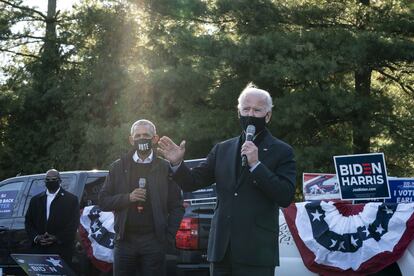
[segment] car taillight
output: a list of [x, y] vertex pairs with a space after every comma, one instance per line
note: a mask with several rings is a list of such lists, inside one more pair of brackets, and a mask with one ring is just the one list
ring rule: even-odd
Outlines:
[[177, 230], [176, 239], [176, 247], [179, 249], [198, 249], [198, 226], [199, 228], [198, 218], [183, 218], [180, 225], [178, 232]]

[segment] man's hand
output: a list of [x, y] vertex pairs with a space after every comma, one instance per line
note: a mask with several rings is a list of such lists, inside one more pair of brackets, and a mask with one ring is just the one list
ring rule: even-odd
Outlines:
[[42, 246], [48, 246], [53, 244], [57, 242], [57, 237], [54, 235], [50, 234], [46, 232], [45, 234], [37, 236], [40, 238], [37, 238], [37, 243], [38, 243]]
[[41, 243], [39, 242], [45, 238], [45, 235], [44, 234], [41, 234], [37, 235], [34, 239], [34, 243], [39, 244]]
[[258, 149], [255, 144], [251, 141], [247, 141], [242, 145], [241, 150], [241, 155], [246, 155], [249, 167], [253, 167], [255, 165], [259, 162], [258, 157]]
[[163, 157], [169, 161], [172, 166], [174, 166], [178, 165], [183, 161], [185, 150], [185, 141], [182, 141], [179, 146], [172, 141], [169, 137], [165, 136], [164, 136], [159, 140], [158, 145], [158, 151]]
[[146, 189], [139, 188], [135, 188], [129, 195], [129, 198], [130, 202], [135, 202], [139, 201], [144, 202], [146, 201]]

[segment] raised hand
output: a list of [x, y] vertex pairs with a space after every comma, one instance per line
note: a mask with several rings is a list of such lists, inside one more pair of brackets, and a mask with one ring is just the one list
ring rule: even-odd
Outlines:
[[161, 137], [158, 143], [158, 151], [164, 158], [170, 162], [172, 166], [174, 166], [178, 165], [183, 161], [185, 150], [185, 141], [182, 141], [179, 146], [173, 142], [169, 137], [165, 136], [164, 136], [162, 137]]

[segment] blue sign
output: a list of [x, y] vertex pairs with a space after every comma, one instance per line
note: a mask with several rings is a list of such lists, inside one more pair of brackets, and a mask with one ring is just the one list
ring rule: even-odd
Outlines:
[[409, 203], [414, 202], [414, 178], [391, 178], [393, 179], [389, 179], [389, 183], [390, 191], [391, 198], [386, 200], [386, 202], [399, 203]]
[[383, 153], [373, 153], [371, 154], [364, 154], [340, 156], [334, 156], [335, 166], [338, 179], [341, 196], [341, 199], [348, 200], [352, 200], [356, 199], [361, 200], [365, 199], [368, 200], [384, 198], [390, 198], [390, 194], [384, 157]]
[[1, 192], [0, 193], [0, 218], [9, 217], [11, 216], [13, 211], [16, 197], [18, 193], [18, 191], [3, 191]]

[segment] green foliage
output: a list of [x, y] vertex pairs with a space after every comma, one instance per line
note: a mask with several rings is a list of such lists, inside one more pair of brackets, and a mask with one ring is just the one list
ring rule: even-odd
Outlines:
[[59, 20], [60, 37], [55, 43], [59, 50], [58, 58], [50, 57], [55, 53], [45, 51], [43, 47], [38, 50], [39, 59], [23, 60], [25, 66], [23, 70], [10, 69], [9, 73], [11, 76], [2, 87], [5, 91], [10, 90], [15, 95], [14, 108], [9, 108], [7, 114], [1, 114], [7, 124], [7, 128], [3, 131], [4, 149], [1, 164], [3, 177], [18, 173], [31, 173], [44, 171], [52, 167], [62, 170], [101, 168], [108, 165], [114, 157], [106, 153], [111, 152], [113, 128], [119, 125], [119, 113], [114, 112], [121, 92], [130, 80], [122, 62], [129, 58], [125, 51], [129, 51], [135, 44], [132, 39], [124, 34], [131, 30], [131, 23], [125, 15], [127, 10], [123, 7], [101, 7], [98, 2], [90, 1], [76, 10], [74, 14], [62, 14]]
[[[3, 68], [4, 80], [0, 88], [0, 159], [1, 177], [9, 176], [21, 171], [26, 173], [43, 171], [53, 166], [60, 170], [105, 168], [129, 147], [128, 138], [130, 125], [137, 119], [146, 118], [156, 123], [160, 135], [167, 135], [177, 142], [187, 140], [186, 158], [199, 158], [207, 155], [214, 143], [240, 134], [236, 105], [238, 94], [251, 81], [270, 92], [275, 102], [270, 130], [276, 136], [293, 145], [298, 165], [298, 184], [303, 172], [334, 172], [332, 155], [352, 154], [357, 148], [373, 152], [384, 152], [390, 175], [411, 177], [414, 172], [413, 130], [414, 60], [414, 7], [409, 0], [348, 1], [344, 0], [268, 0], [246, 1], [222, 0], [208, 1], [184, 0], [130, 1], [90, 0], [81, 3], [73, 12], [58, 14], [56, 58], [45, 57], [42, 41], [34, 49], [24, 45], [19, 48], [26, 55], [13, 57], [12, 62]], [[41, 19], [37, 13], [12, 11], [8, 8], [0, 12], [0, 35], [6, 46], [11, 44], [11, 26], [29, 15]]]
[[[163, 51], [163, 58], [152, 64], [149, 79], [154, 102], [158, 102], [160, 122], [174, 122], [169, 134], [178, 140], [186, 138], [188, 142], [188, 157], [199, 157], [202, 151], [205, 155], [216, 141], [239, 134], [235, 109], [237, 95], [251, 79], [260, 87], [270, 91], [275, 101], [275, 108], [270, 128], [274, 134], [292, 144], [296, 150], [300, 178], [302, 172], [334, 172], [332, 156], [353, 153], [358, 136], [368, 141], [367, 151], [384, 151], [388, 158], [390, 174], [403, 176], [413, 174], [412, 155], [406, 151], [397, 152], [395, 142], [399, 144], [399, 149], [410, 148], [410, 139], [400, 139], [386, 146], [382, 141], [389, 139], [389, 128], [397, 128], [404, 133], [412, 133], [412, 128], [403, 116], [395, 112], [403, 107], [391, 96], [406, 91], [413, 95], [411, 74], [413, 70], [412, 10], [407, 1], [377, 1], [371, 5], [361, 5], [359, 1], [231, 1], [209, 1], [204, 11], [188, 12], [189, 6], [173, 5], [168, 12], [153, 4], [151, 12], [157, 15], [158, 24], [154, 24], [149, 36], [148, 48], [155, 49], [155, 56]], [[363, 72], [369, 78], [356, 79]], [[187, 17], [172, 15], [187, 14]], [[391, 95], [386, 89], [394, 90]]]

